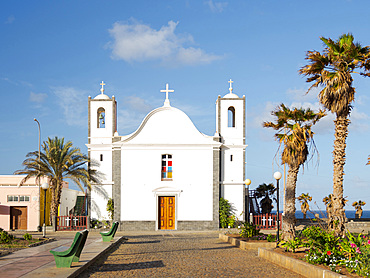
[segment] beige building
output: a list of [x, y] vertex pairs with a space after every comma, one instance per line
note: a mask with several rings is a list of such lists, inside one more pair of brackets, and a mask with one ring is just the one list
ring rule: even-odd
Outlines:
[[[29, 178], [23, 186], [18, 186], [25, 175], [0, 175], [0, 227], [6, 231], [13, 230], [21, 230], [34, 231], [38, 230], [38, 226], [42, 226], [44, 222], [44, 190], [36, 183], [35, 178]], [[59, 215], [64, 215], [72, 209], [73, 209], [76, 203], [77, 196], [84, 195], [84, 193], [80, 191], [74, 190], [68, 188], [68, 182], [65, 182], [63, 188], [61, 199], [60, 211]], [[49, 226], [50, 206], [50, 193], [48, 189], [46, 196], [46, 201], [45, 224]], [[40, 183], [41, 184], [48, 181], [46, 179], [42, 179]]]

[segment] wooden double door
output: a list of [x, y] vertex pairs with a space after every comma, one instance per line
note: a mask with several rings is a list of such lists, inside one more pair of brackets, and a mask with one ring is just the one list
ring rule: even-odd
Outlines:
[[10, 228], [13, 230], [19, 229], [22, 230], [27, 230], [27, 207], [11, 207], [10, 214]]
[[163, 229], [170, 230], [175, 229], [175, 196], [159, 196], [159, 221], [158, 225], [159, 225], [158, 229]]

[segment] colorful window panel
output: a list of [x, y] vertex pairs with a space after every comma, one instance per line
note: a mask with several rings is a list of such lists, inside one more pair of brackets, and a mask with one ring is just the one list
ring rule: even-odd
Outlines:
[[161, 179], [164, 180], [172, 180], [172, 155], [166, 154], [167, 155], [162, 155], [162, 162]]

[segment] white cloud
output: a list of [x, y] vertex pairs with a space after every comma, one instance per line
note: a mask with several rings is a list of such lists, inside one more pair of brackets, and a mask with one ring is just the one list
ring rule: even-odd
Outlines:
[[117, 121], [118, 121], [119, 134], [122, 135], [127, 135], [127, 133], [131, 133], [137, 129], [144, 118], [146, 114], [145, 113], [141, 113], [137, 111], [126, 109], [122, 109], [118, 111], [118, 117]]
[[251, 115], [253, 118], [252, 122], [251, 120], [250, 122], [250, 126], [254, 128], [262, 128], [262, 126], [263, 122], [268, 121], [274, 121], [274, 117], [271, 114], [272, 111], [275, 110], [280, 103], [274, 102], [270, 102], [270, 101], [266, 103], [265, 106], [262, 111], [259, 109], [254, 117]]
[[128, 104], [129, 108], [134, 111], [141, 113], [146, 113], [150, 112], [153, 108], [150, 104], [148, 104], [146, 100], [140, 97], [133, 95], [134, 96], [129, 96], [124, 99], [123, 102], [123, 103]]
[[213, 55], [205, 53], [202, 49], [190, 47], [188, 48], [183, 48], [181, 47], [178, 51], [176, 60], [181, 64], [187, 65], [206, 64], [211, 63], [212, 61], [220, 59], [220, 56]]
[[58, 105], [62, 108], [65, 119], [68, 125], [73, 126], [85, 126], [87, 122], [87, 117], [86, 98], [87, 92], [79, 90], [69, 87], [55, 87], [51, 88], [53, 92], [57, 97], [58, 101]]
[[358, 108], [356, 107], [355, 106], [352, 110], [349, 118], [351, 122], [349, 126], [349, 130], [352, 132], [354, 131], [363, 132], [367, 132], [369, 129], [369, 115], [363, 112], [360, 112]]
[[226, 8], [228, 4], [228, 2], [213, 2], [212, 0], [208, 0], [210, 1], [205, 2], [208, 6], [212, 12], [219, 12], [219, 13], [223, 11], [225, 7]]
[[45, 93], [36, 93], [30, 92], [30, 96], [29, 99], [31, 102], [40, 103], [44, 102], [48, 95]]
[[305, 102], [308, 101], [312, 101], [317, 100], [317, 97], [319, 90], [320, 89], [314, 88], [308, 93], [307, 92], [308, 89], [298, 88], [300, 89], [293, 88], [295, 89], [288, 89], [286, 93], [289, 98], [294, 100], [295, 101], [301, 101]]
[[179, 22], [169, 21], [167, 26], [163, 26], [158, 30], [152, 29], [149, 25], [141, 24], [132, 19], [131, 22], [126, 24], [116, 22], [109, 31], [114, 40], [107, 45], [112, 49], [112, 58], [129, 62], [135, 62], [154, 61], [158, 60], [171, 67], [179, 65], [184, 65], [205, 64], [221, 58], [221, 56], [212, 55], [208, 54], [203, 50], [199, 48], [185, 47], [185, 44], [194, 44], [192, 36], [188, 35], [179, 35], [175, 34], [175, 30]]

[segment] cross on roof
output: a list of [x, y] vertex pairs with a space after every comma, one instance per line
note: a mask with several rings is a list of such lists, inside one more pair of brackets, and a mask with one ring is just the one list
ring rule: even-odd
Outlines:
[[234, 81], [233, 82], [231, 78], [228, 82], [230, 85], [229, 90], [231, 94], [233, 90], [232, 85], [232, 84]]
[[102, 95], [104, 92], [104, 85], [106, 85], [103, 80], [100, 84], [102, 86], [100, 90], [101, 92]]
[[160, 90], [160, 92], [165, 92], [166, 94], [166, 98], [164, 104], [165, 102], [165, 106], [169, 106], [170, 104], [168, 97], [168, 93], [170, 92], [174, 92], [174, 90], [169, 90], [169, 85], [167, 82], [166, 87], [166, 89], [164, 90]]

